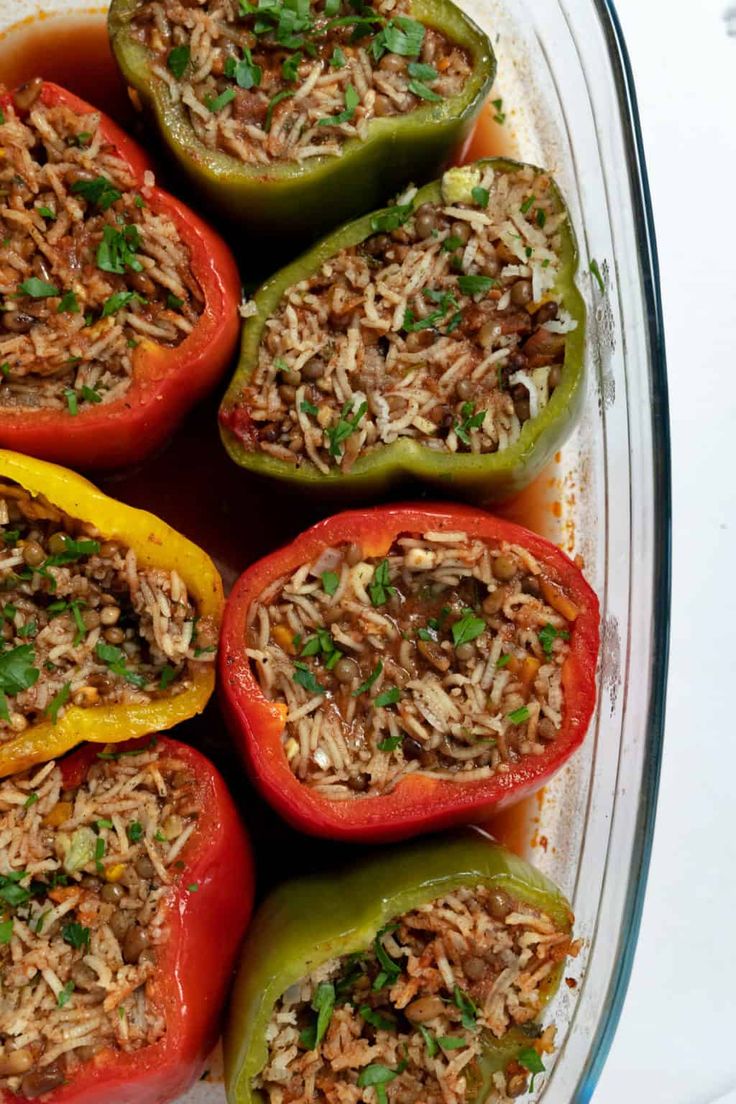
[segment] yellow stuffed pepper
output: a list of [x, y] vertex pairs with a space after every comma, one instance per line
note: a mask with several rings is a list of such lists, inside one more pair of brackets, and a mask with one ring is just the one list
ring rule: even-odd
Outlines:
[[167, 729], [203, 710], [214, 688], [214, 666], [223, 602], [222, 580], [206, 553], [155, 516], [109, 498], [83, 478], [63, 468], [0, 449], [0, 778], [61, 755], [79, 742], [113, 743]]

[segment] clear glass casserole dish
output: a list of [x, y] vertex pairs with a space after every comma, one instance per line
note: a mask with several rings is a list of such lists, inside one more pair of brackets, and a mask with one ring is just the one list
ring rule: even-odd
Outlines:
[[[572, 902], [583, 948], [546, 1019], [558, 1023], [558, 1049], [541, 1091], [545, 1104], [581, 1104], [591, 1098], [620, 1014], [636, 943], [651, 847], [662, 744], [668, 637], [670, 569], [670, 479], [666, 372], [655, 243], [633, 82], [615, 10], [603, 0], [460, 0], [491, 35], [500, 61], [494, 96], [505, 153], [546, 166], [556, 174], [572, 212], [581, 252], [580, 281], [589, 306], [588, 369], [585, 410], [575, 433], [553, 467], [509, 513], [535, 526], [584, 559], [587, 575], [601, 597], [603, 641], [597, 710], [585, 745], [552, 784], [509, 823], [496, 823], [496, 830], [559, 884]], [[0, 32], [27, 17], [59, 14], [58, 27], [67, 21], [62, 13], [80, 13], [79, 0], [0, 3]], [[187, 1104], [222, 1104], [224, 1095], [213, 1060], [211, 1080], [199, 1083], [186, 1097]]]

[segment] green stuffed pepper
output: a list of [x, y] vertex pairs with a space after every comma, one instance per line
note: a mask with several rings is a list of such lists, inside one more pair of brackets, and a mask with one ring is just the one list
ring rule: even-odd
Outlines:
[[226, 1088], [229, 1104], [272, 1104], [288, 1098], [291, 1104], [384, 1103], [406, 1099], [461, 1104], [491, 1104], [525, 1092], [529, 1076], [543, 1071], [543, 1055], [553, 1050], [554, 1027], [542, 1028], [538, 1019], [558, 986], [567, 955], [571, 953], [571, 909], [557, 889], [529, 865], [476, 830], [383, 853], [351, 867], [342, 876], [307, 878], [283, 885], [264, 902], [248, 934], [233, 997], [225, 1041]]
[[231, 458], [248, 470], [307, 487], [347, 494], [378, 493], [407, 475], [430, 482], [443, 490], [490, 502], [517, 492], [537, 475], [568, 435], [583, 398], [585, 307], [574, 281], [577, 264], [576, 241], [565, 204], [552, 178], [544, 170], [509, 160], [489, 159], [447, 171], [441, 180], [409, 192], [394, 205], [343, 226], [264, 284], [247, 307], [240, 361], [220, 410], [221, 435]]
[[268, 242], [270, 259], [277, 241], [293, 251], [294, 244], [313, 239], [340, 222], [372, 208], [411, 179], [424, 180], [436, 173], [462, 145], [495, 77], [495, 58], [488, 37], [449, 0], [378, 0], [374, 6], [347, 0], [201, 0], [195, 5], [172, 0], [112, 0], [109, 16], [110, 39], [120, 69], [184, 174], [212, 208]]

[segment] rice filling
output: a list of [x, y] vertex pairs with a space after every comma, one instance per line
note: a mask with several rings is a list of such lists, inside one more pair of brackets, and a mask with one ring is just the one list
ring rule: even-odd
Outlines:
[[71, 518], [41, 496], [32, 497], [14, 482], [0, 482], [0, 635], [0, 742], [10, 740], [29, 725], [43, 721], [58, 722], [70, 705], [85, 707], [116, 703], [143, 703], [187, 690], [201, 664], [213, 661], [218, 629], [212, 618], [200, 618], [185, 584], [176, 571], [140, 567], [134, 549], [117, 540], [106, 540], [94, 527]]
[[373, 220], [377, 232], [358, 245], [338, 251], [312, 275], [287, 289], [263, 330], [254, 371], [238, 400], [248, 416], [231, 422], [246, 447], [294, 465], [310, 462], [322, 473], [349, 471], [356, 460], [375, 448], [410, 439], [438, 452], [484, 454], [502, 451], [517, 441], [526, 423], [542, 412], [561, 381], [568, 334], [578, 325], [563, 305], [558, 284], [566, 216], [548, 175], [525, 165], [508, 173], [488, 166], [450, 170], [444, 176], [442, 201], [411, 208], [411, 196]]
[[[521, 1027], [538, 1059], [553, 1049], [554, 1027], [543, 1029], [537, 1021], [556, 968], [574, 950], [568, 933], [560, 930], [549, 916], [493, 887], [460, 887], [452, 893], [394, 919], [378, 932], [370, 949], [329, 960], [288, 988], [274, 1008], [267, 1031], [268, 1059], [253, 1083], [269, 1104], [361, 1104], [414, 1101], [424, 1104], [464, 1104], [474, 1098], [478, 1061], [488, 1038], [502, 1039], [512, 1026]], [[498, 1104], [527, 1091], [529, 1071], [514, 1059], [495, 1075], [489, 1101]]]
[[386, 793], [411, 772], [463, 783], [505, 773], [526, 757], [538, 757], [560, 734], [565, 714], [563, 671], [578, 607], [527, 550], [520, 546], [476, 538], [460, 532], [400, 535], [384, 557], [366, 556], [358, 544], [325, 549], [316, 560], [277, 580], [249, 610], [247, 652], [266, 698], [285, 703], [288, 711], [282, 739], [289, 766], [299, 780], [335, 800]]
[[190, 254], [171, 218], [148, 205], [154, 177], [140, 189], [126, 165], [102, 137], [99, 114], [80, 115], [66, 105], [46, 106], [39, 95], [43, 83], [38, 79], [16, 95], [30, 110], [21, 115], [11, 101], [0, 115], [0, 311], [0, 407], [26, 407], [61, 410], [76, 418], [95, 406], [121, 400], [132, 386], [137, 346], [143, 341], [166, 347], [177, 347], [192, 331], [203, 309], [203, 294], [192, 272]]
[[167, 940], [166, 911], [178, 877], [182, 851], [196, 830], [198, 813], [194, 776], [185, 762], [150, 745], [139, 752], [102, 751], [79, 786], [66, 789], [61, 768], [52, 762], [0, 783], [0, 1089], [30, 1100], [58, 1088], [103, 1049], [132, 1052], [160, 1040], [168, 1027], [152, 996], [151, 986], [159, 952]]
[[346, 140], [366, 137], [372, 119], [408, 114], [422, 106], [458, 96], [472, 73], [469, 53], [440, 33], [411, 17], [411, 5], [403, 0], [381, 0], [370, 8], [338, 0], [258, 0], [253, 6], [245, 0], [155, 0], [138, 4], [132, 23], [133, 33], [154, 54], [153, 73], [166, 84], [172, 102], [182, 107], [198, 139], [208, 148], [222, 152], [246, 164], [259, 165], [341, 155]]

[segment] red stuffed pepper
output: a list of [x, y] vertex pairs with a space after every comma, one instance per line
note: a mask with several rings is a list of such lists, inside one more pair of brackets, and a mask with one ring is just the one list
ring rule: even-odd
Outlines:
[[224, 782], [211, 764], [194, 749], [162, 737], [144, 745], [87, 746], [56, 765], [51, 762], [0, 783], [0, 978], [3, 996], [0, 1012], [0, 1100], [5, 1104], [40, 1097], [51, 1104], [162, 1104], [177, 1097], [199, 1076], [216, 1036], [235, 956], [252, 908], [253, 875], [248, 841]]
[[597, 599], [576, 565], [552, 543], [520, 527], [468, 507], [411, 505], [342, 513], [315, 525], [289, 545], [251, 566], [237, 582], [226, 607], [220, 653], [220, 675], [228, 718], [253, 777], [267, 799], [297, 828], [315, 834], [359, 841], [391, 840], [472, 820], [527, 795], [557, 771], [583, 740], [594, 707], [599, 618]]
[[66, 90], [38, 79], [0, 97], [0, 346], [0, 446], [82, 468], [112, 468], [137, 462], [161, 445], [190, 407], [213, 387], [230, 362], [239, 330], [240, 283], [234, 260], [222, 239], [188, 208], [156, 186], [148, 156], [109, 119]]

